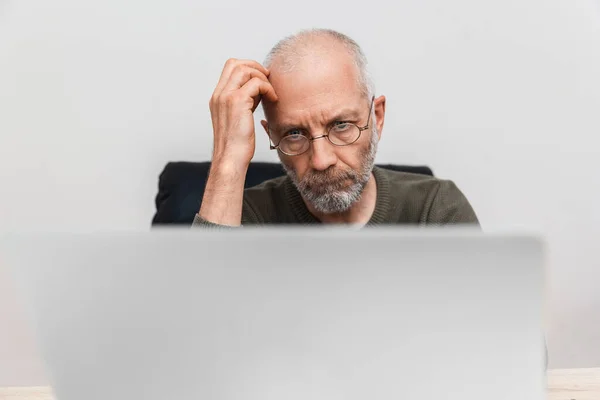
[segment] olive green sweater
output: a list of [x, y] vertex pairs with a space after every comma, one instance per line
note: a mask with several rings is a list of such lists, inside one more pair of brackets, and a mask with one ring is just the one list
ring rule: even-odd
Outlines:
[[[377, 196], [375, 210], [367, 225], [394, 224], [429, 224], [438, 225], [466, 223], [479, 225], [476, 214], [466, 198], [453, 182], [429, 176], [388, 170], [376, 166], [373, 171], [377, 188]], [[286, 175], [244, 190], [242, 217], [242, 225], [283, 224], [317, 224], [322, 223], [310, 213], [298, 191]], [[215, 227], [219, 226], [202, 219], [197, 214], [192, 226], [199, 227]]]

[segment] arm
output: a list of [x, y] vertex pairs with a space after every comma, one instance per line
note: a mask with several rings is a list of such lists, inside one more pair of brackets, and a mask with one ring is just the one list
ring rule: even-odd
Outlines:
[[233, 164], [229, 164], [213, 160], [206, 185], [200, 210], [194, 221], [194, 226], [228, 226], [232, 227], [241, 225], [245, 176], [247, 172], [247, 166], [238, 167]]
[[236, 227], [241, 225], [245, 177], [255, 150], [255, 133], [253, 113], [264, 96], [273, 103], [278, 100], [273, 88], [268, 80], [269, 71], [255, 61], [230, 59], [226, 63], [216, 88], [209, 102], [214, 136], [214, 144], [212, 162], [201, 206], [192, 226], [223, 226]]

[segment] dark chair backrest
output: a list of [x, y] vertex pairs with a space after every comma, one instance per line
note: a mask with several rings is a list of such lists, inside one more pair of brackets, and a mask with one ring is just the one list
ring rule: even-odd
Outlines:
[[[159, 177], [158, 192], [155, 199], [156, 212], [152, 220], [152, 225], [178, 224], [191, 225], [194, 218], [200, 207], [211, 162], [169, 162], [165, 167]], [[279, 163], [257, 162], [252, 162], [247, 172], [245, 184], [246, 188], [255, 186], [267, 180], [283, 176], [285, 172]], [[432, 170], [425, 166], [407, 166], [387, 164], [377, 165], [382, 168], [413, 173], [433, 176]]]

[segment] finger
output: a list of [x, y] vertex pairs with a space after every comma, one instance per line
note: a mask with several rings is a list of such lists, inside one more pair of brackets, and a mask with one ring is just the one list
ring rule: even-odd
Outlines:
[[237, 67], [241, 65], [257, 69], [258, 70], [268, 77], [270, 72], [263, 66], [259, 63], [253, 60], [241, 60], [232, 58], [232, 59], [227, 60], [224, 67], [220, 78], [214, 93], [218, 95], [222, 92], [224, 87], [226, 86], [230, 79], [231, 75], [235, 69]]
[[256, 69], [262, 72], [265, 76], [269, 76], [270, 72], [268, 69], [267, 69], [261, 64], [256, 61], [252, 60], [243, 60], [243, 65], [245, 65]]
[[268, 83], [268, 77], [262, 72], [254, 68], [246, 66], [238, 66], [232, 73], [228, 82], [223, 89], [223, 92], [231, 91], [240, 89], [243, 86], [250, 80], [254, 78], [258, 78]]
[[253, 112], [258, 104], [255, 98], [263, 97], [273, 102], [277, 102], [278, 98], [272, 85], [267, 81], [257, 78], [253, 78], [247, 82], [240, 90], [242, 92], [247, 96], [251, 98], [255, 99], [254, 103]]

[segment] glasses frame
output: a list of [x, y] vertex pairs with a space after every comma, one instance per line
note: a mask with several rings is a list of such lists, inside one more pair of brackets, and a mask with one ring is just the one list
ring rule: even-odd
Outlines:
[[353, 123], [348, 122], [348, 124], [353, 125], [359, 130], [359, 134], [355, 140], [350, 143], [342, 144], [333, 143], [329, 137], [330, 136], [330, 132], [333, 127], [331, 127], [327, 130], [327, 134], [315, 137], [306, 137], [309, 141], [309, 145], [306, 150], [300, 153], [295, 154], [291, 154], [287, 153], [280, 149], [280, 144], [285, 138], [280, 139], [278, 144], [274, 145], [271, 137], [270, 130], [268, 126], [268, 134], [270, 141], [270, 150], [276, 150], [287, 156], [297, 156], [301, 155], [305, 153], [310, 149], [312, 142], [318, 139], [325, 138], [334, 146], [342, 147], [354, 144], [354, 143], [360, 139], [362, 132], [369, 128], [375, 96], [373, 96], [371, 102], [368, 119], [366, 125], [361, 127]]

